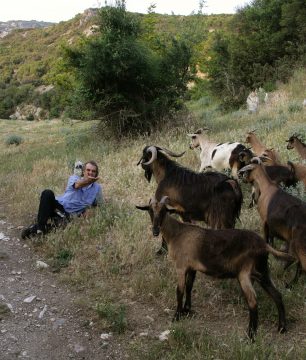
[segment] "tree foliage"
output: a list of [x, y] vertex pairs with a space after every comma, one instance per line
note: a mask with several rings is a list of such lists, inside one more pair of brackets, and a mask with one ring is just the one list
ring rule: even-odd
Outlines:
[[192, 54], [190, 46], [182, 40], [173, 39], [166, 45], [160, 43], [158, 51], [154, 51], [141, 40], [141, 27], [139, 19], [133, 14], [126, 12], [124, 1], [116, 1], [116, 7], [107, 6], [100, 9], [99, 20], [99, 28], [96, 36], [86, 40], [80, 48], [66, 48], [66, 58], [69, 65], [74, 68], [79, 83], [78, 94], [76, 101], [86, 109], [90, 108], [92, 111], [91, 115], [102, 118], [120, 135], [127, 133], [149, 131], [173, 111], [179, 109], [182, 105], [182, 99], [187, 88], [187, 83], [190, 79], [189, 67]]
[[238, 106], [244, 101], [249, 91], [260, 86], [268, 88], [276, 80], [287, 80], [291, 74], [295, 64], [305, 58], [306, 20], [306, 13], [305, 0], [254, 0], [251, 4], [239, 10], [233, 18], [228, 33], [219, 32], [215, 36], [210, 55], [211, 60], [206, 63], [213, 91], [221, 97], [225, 106]]

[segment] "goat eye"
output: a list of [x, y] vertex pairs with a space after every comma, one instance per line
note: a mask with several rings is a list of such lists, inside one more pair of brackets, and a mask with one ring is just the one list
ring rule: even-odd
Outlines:
[[196, 136], [192, 136], [192, 139], [196, 139]]

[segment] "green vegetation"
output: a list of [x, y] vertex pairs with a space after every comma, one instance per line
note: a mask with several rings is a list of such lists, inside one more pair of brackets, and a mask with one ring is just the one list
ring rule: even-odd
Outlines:
[[125, 312], [126, 314], [126, 309], [124, 305], [120, 305], [118, 306], [114, 305], [110, 302], [101, 303], [101, 302], [96, 304], [96, 311], [100, 317], [107, 320], [107, 321], [110, 325], [111, 330], [116, 332], [119, 334], [125, 332], [127, 326], [126, 317]]
[[[148, 15], [126, 13], [124, 0], [117, 0], [114, 7], [105, 6], [98, 11], [84, 13], [69, 21], [42, 29], [26, 30], [17, 30], [0, 41], [0, 118], [8, 118], [20, 104], [32, 104], [43, 109], [43, 118], [68, 117], [88, 120], [97, 117], [117, 132], [125, 134], [131, 131], [145, 133], [162, 121], [170, 121], [175, 111], [181, 108], [186, 98], [199, 99], [204, 95], [216, 98], [221, 104], [223, 110], [237, 108], [243, 104], [250, 90], [261, 87], [268, 91], [274, 90], [278, 81], [286, 82], [297, 67], [305, 66], [306, 16], [304, 0], [277, 1], [257, 0], [241, 9], [234, 15], [203, 15], [204, 2], [200, 2], [200, 11], [189, 16], [162, 15], [154, 13], [154, 6], [150, 7]], [[186, 93], [186, 86], [194, 73], [200, 76], [193, 78], [194, 86]], [[53, 85], [46, 92], [40, 89], [41, 85]]]
[[[60, 117], [90, 119], [104, 108], [111, 107], [106, 103], [97, 103], [90, 97], [91, 102], [89, 107], [87, 94], [84, 88], [80, 87], [80, 77], [76, 78], [74, 68], [68, 67], [64, 59], [65, 49], [69, 48], [74, 51], [82, 49], [91, 49], [92, 55], [97, 56], [94, 45], [112, 44], [117, 47], [119, 56], [116, 60], [114, 51], [108, 53], [106, 48], [101, 53], [110, 56], [107, 62], [108, 69], [99, 61], [99, 79], [104, 76], [109, 76], [108, 80], [116, 81], [115, 70], [123, 72], [120, 61], [124, 62], [126, 67], [124, 83], [126, 87], [115, 99], [110, 98], [112, 104], [116, 101], [130, 102], [132, 97], [128, 90], [135, 89], [136, 98], [132, 104], [131, 111], [121, 111], [125, 116], [134, 112], [144, 118], [145, 112], [145, 126], [156, 121], [154, 113], [160, 117], [172, 109], [181, 108], [188, 72], [195, 72], [195, 65], [189, 67], [187, 73], [184, 67], [188, 64], [201, 64], [206, 55], [207, 41], [209, 37], [209, 30], [226, 27], [231, 15], [215, 15], [207, 16], [199, 13], [188, 16], [162, 15], [151, 12], [147, 14], [127, 14], [119, 20], [127, 22], [131, 20], [135, 26], [134, 38], [125, 38], [125, 44], [103, 31], [103, 16], [111, 16], [112, 10], [106, 7], [101, 9], [101, 13], [89, 11], [70, 20], [42, 29], [17, 30], [0, 40], [0, 118], [7, 118], [15, 112], [17, 107], [22, 104], [32, 104], [43, 109], [43, 119]], [[90, 66], [89, 60], [86, 56], [88, 66], [82, 75], [89, 74]], [[140, 117], [136, 116], [132, 121], [141, 125]], [[41, 90], [41, 86], [51, 86], [47, 91]], [[113, 89], [108, 85], [108, 96]], [[84, 107], [83, 94], [88, 106]], [[141, 80], [145, 86], [141, 93]], [[133, 77], [136, 72], [140, 74], [137, 78]]]
[[[76, 111], [86, 112], [86, 117], [97, 118], [103, 118], [105, 123], [114, 130], [114, 134], [120, 136], [135, 132], [145, 133], [156, 127], [165, 117], [182, 107], [182, 98], [187, 89], [187, 83], [191, 78], [189, 71], [191, 56], [191, 48], [184, 40], [171, 39], [167, 44], [160, 42], [158, 49], [153, 51], [140, 40], [140, 22], [135, 15], [126, 12], [124, 1], [116, 1], [116, 7], [105, 7], [100, 10], [98, 21], [99, 25], [96, 36], [88, 39], [78, 49], [66, 48], [66, 57], [69, 65], [75, 69], [78, 84], [72, 107]], [[73, 113], [74, 117], [81, 116], [77, 113]], [[86, 109], [92, 109], [89, 113]]]
[[224, 108], [230, 108], [237, 107], [244, 103], [248, 93], [256, 88], [263, 87], [267, 91], [274, 90], [276, 81], [286, 81], [293, 74], [294, 68], [306, 63], [306, 26], [305, 28], [306, 18], [305, 2], [301, 0], [280, 0], [276, 1], [264, 0], [255, 0], [249, 5], [239, 10], [237, 14], [232, 18], [229, 28], [225, 31], [217, 31], [213, 39], [207, 64], [206, 70], [209, 76], [211, 89], [222, 101]]
[[5, 140], [5, 144], [8, 145], [14, 145], [18, 146], [19, 145], [23, 142], [23, 138], [22, 137], [18, 135], [12, 134], [13, 135], [9, 135]]

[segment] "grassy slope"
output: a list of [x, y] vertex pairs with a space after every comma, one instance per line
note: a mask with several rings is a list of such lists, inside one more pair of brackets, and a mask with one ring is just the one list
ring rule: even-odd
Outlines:
[[[246, 131], [256, 128], [259, 138], [270, 147], [275, 147], [280, 153], [284, 162], [288, 160], [299, 161], [295, 152], [286, 150], [286, 140], [290, 134], [297, 131], [306, 135], [306, 110], [301, 108], [306, 79], [306, 72], [298, 72], [289, 85], [280, 88], [272, 103], [255, 115], [250, 115], [244, 110], [222, 116], [213, 105], [204, 109], [200, 102], [189, 105], [193, 115], [180, 120], [179, 125], [174, 128], [167, 127], [159, 133], [119, 142], [113, 141], [104, 136], [98, 136], [93, 122], [85, 123], [0, 121], [0, 197], [6, 201], [9, 218], [17, 225], [26, 225], [34, 218], [41, 190], [50, 187], [60, 194], [63, 190], [74, 160], [96, 159], [101, 167], [101, 179], [107, 203], [88, 219], [78, 219], [65, 230], [49, 235], [44, 243], [34, 244], [33, 248], [57, 269], [62, 269], [59, 276], [80, 290], [80, 302], [100, 329], [113, 331], [125, 350], [132, 358], [151, 359], [200, 359], [207, 358], [230, 359], [304, 359], [306, 355], [306, 341], [305, 275], [293, 290], [286, 290], [284, 284], [294, 273], [283, 274], [281, 265], [271, 258], [272, 276], [283, 295], [288, 314], [288, 334], [282, 335], [276, 334], [277, 320], [276, 311], [270, 300], [258, 289], [260, 319], [259, 326], [259, 335], [255, 344], [249, 344], [245, 338], [248, 314], [244, 301], [235, 281], [214, 281], [199, 274], [194, 288], [193, 301], [196, 318], [172, 325], [170, 321], [175, 307], [175, 276], [169, 259], [156, 258], [154, 254], [160, 242], [151, 236], [148, 216], [136, 210], [134, 205], [147, 203], [156, 186], [154, 182], [147, 184], [143, 172], [136, 164], [145, 145], [156, 144], [178, 151], [188, 150], [188, 139], [186, 133], [206, 124], [212, 129], [211, 136], [218, 141], [232, 140], [244, 142]], [[260, 221], [256, 210], [248, 210], [249, 188], [243, 184], [245, 199], [239, 227], [260, 231]], [[196, 170], [199, 166], [198, 153], [194, 153], [190, 150], [179, 161], [185, 165]], [[10, 134], [22, 135], [24, 142], [19, 146], [6, 146], [5, 141]], [[157, 334], [171, 327], [172, 331], [169, 342], [163, 343], [156, 339]], [[148, 332], [148, 337], [139, 337], [140, 332]]]

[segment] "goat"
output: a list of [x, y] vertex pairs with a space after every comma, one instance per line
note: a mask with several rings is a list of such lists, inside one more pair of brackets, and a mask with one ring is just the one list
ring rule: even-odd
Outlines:
[[295, 178], [299, 181], [303, 182], [305, 187], [306, 187], [306, 165], [301, 164], [293, 163], [289, 161], [287, 163], [289, 168], [290, 167], [292, 168], [295, 175]]
[[289, 144], [287, 144], [287, 148], [288, 150], [295, 149], [298, 153], [302, 159], [306, 159], [306, 146], [301, 139], [301, 136], [297, 134], [292, 134], [294, 135], [290, 136], [288, 140], [285, 141]]
[[237, 142], [216, 143], [209, 140], [207, 136], [205, 135], [204, 130], [208, 130], [208, 128], [203, 129], [198, 129], [195, 133], [187, 134], [191, 138], [190, 149], [194, 149], [200, 147], [201, 151], [200, 156], [201, 163], [199, 171], [202, 171], [206, 168], [212, 167], [214, 169], [218, 171], [222, 171], [228, 169], [230, 169], [234, 177], [237, 178], [237, 171], [244, 166], [250, 161], [253, 156], [252, 152], [243, 145]]
[[[288, 163], [288, 166], [280, 165], [275, 165], [267, 166], [266, 165], [265, 170], [270, 179], [278, 185], [282, 185], [285, 187], [297, 186], [296, 185], [299, 179], [297, 178], [293, 164], [290, 167]], [[251, 208], [257, 203], [257, 199], [259, 195], [259, 189], [255, 186], [253, 184], [252, 193], [252, 199], [249, 208]], [[263, 157], [263, 158], [265, 162], [267, 158]], [[305, 170], [305, 175], [306, 175], [306, 171]]]
[[254, 154], [259, 157], [263, 156], [270, 159], [270, 160], [265, 163], [265, 165], [281, 165], [280, 157], [279, 156], [277, 152], [272, 148], [267, 148], [258, 138], [255, 133], [255, 129], [254, 131], [247, 132], [245, 142], [250, 144]]
[[[168, 197], [164, 196], [159, 203], [156, 199], [151, 200], [148, 206], [135, 206], [139, 209], [148, 211], [151, 218], [153, 235], [158, 236], [160, 232], [167, 243], [169, 248], [169, 254], [174, 262], [178, 279], [177, 290], [177, 308], [173, 320], [179, 320], [182, 315], [189, 314], [191, 310], [191, 293], [197, 270], [216, 278], [237, 278], [248, 305], [249, 311], [249, 318], [248, 335], [252, 340], [256, 333], [258, 322], [258, 315], [256, 294], [252, 283], [255, 279], [270, 296], [278, 309], [278, 331], [282, 333], [286, 331], [286, 324], [285, 311], [281, 294], [274, 286], [270, 278], [268, 264], [268, 253], [272, 253], [275, 257], [292, 260], [289, 255], [276, 250], [269, 245], [256, 233], [248, 230], [234, 229], [224, 229], [220, 230], [206, 229], [196, 225], [183, 223], [168, 214], [167, 206], [170, 202]], [[186, 299], [183, 307], [183, 301], [186, 287]]]
[[[176, 154], [166, 149], [155, 146], [146, 146], [143, 150], [143, 154], [137, 165], [141, 164], [142, 167], [145, 171], [145, 176], [149, 183], [153, 174], [158, 185], [155, 194], [156, 198], [159, 200], [165, 195], [170, 196], [170, 204], [175, 212], [179, 214], [184, 221], [203, 221], [209, 226], [213, 228], [234, 228], [236, 221], [239, 217], [243, 199], [241, 190], [237, 181], [223, 174], [216, 172], [197, 173], [189, 169], [183, 167], [170, 159], [166, 154], [176, 157], [182, 156], [184, 153], [180, 154]], [[162, 253], [162, 248], [166, 248], [164, 241], [162, 247], [158, 253]]]
[[295, 197], [289, 194], [277, 186], [269, 177], [266, 172], [266, 169], [259, 158], [254, 158], [251, 163], [240, 170], [239, 172], [243, 177], [244, 181], [250, 183], [255, 184], [259, 191], [257, 202], [257, 208], [263, 224], [264, 238], [268, 243], [271, 236], [275, 236], [287, 242], [290, 254], [293, 254], [298, 261], [297, 271], [292, 283], [296, 282], [301, 274], [302, 270], [306, 271], [306, 203]]

